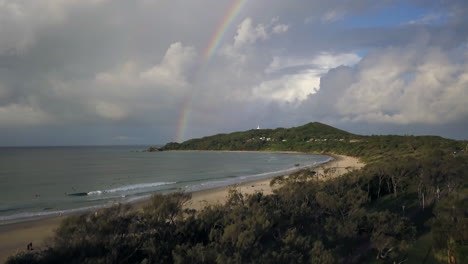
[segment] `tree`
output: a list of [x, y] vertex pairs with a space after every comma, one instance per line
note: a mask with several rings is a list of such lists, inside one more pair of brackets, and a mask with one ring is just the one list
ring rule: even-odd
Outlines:
[[191, 194], [183, 193], [173, 193], [167, 195], [157, 194], [153, 195], [148, 205], [144, 206], [144, 213], [148, 218], [158, 222], [163, 222], [168, 221], [173, 225], [178, 217], [180, 221], [183, 216], [182, 206], [191, 198]]
[[392, 166], [388, 166], [386, 169], [389, 179], [389, 183], [392, 187], [392, 190], [395, 198], [398, 196], [398, 192], [403, 188], [404, 182], [408, 180], [408, 176], [414, 173], [416, 168], [416, 163], [414, 159], [407, 157], [402, 157], [404, 158], [399, 158], [392, 162]]
[[398, 257], [398, 251], [407, 247], [413, 241], [415, 234], [415, 229], [407, 218], [401, 217], [395, 214], [386, 211], [384, 212], [379, 212], [371, 214], [368, 217], [372, 226], [371, 235], [371, 241], [372, 245], [377, 251], [376, 259], [383, 259]]
[[335, 263], [335, 259], [330, 251], [326, 250], [321, 241], [318, 241], [314, 242], [313, 247], [310, 252], [310, 263], [315, 264], [331, 264]]
[[434, 212], [436, 217], [431, 222], [433, 238], [435, 242], [436, 249], [445, 250], [448, 258], [454, 258], [457, 263], [468, 263], [468, 218], [466, 217], [468, 214], [468, 199], [462, 195], [455, 194], [446, 198], [436, 205]]

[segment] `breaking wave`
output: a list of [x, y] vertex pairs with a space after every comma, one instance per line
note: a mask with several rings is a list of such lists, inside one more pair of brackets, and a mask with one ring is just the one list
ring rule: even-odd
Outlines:
[[111, 189], [103, 190], [97, 190], [86, 192], [82, 192], [67, 194], [70, 196], [89, 196], [105, 194], [112, 193], [125, 192], [133, 190], [142, 189], [146, 189], [159, 186], [175, 184], [177, 182], [156, 182], [152, 183], [145, 183], [129, 185]]

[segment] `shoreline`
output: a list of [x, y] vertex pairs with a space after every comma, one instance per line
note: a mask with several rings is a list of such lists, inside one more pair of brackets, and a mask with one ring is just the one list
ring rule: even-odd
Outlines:
[[158, 151], [161, 152], [215, 152], [236, 153], [264, 153], [285, 154], [305, 154], [318, 155], [322, 155], [333, 156], [333, 154], [312, 153], [303, 152], [295, 151], [271, 151], [265, 150], [267, 151], [257, 150], [252, 151], [246, 150], [165, 150], [163, 151]]
[[[206, 183], [212, 183], [211, 185], [203, 188], [193, 188], [194, 186], [190, 186], [185, 189], [179, 190], [188, 193], [192, 193], [231, 186], [240, 185], [247, 183], [259, 181], [266, 179], [270, 179], [277, 176], [286, 175], [305, 168], [317, 167], [330, 162], [336, 159], [336, 155], [330, 154], [326, 154], [310, 153], [294, 151], [283, 151], [279, 152], [271, 151], [229, 151], [225, 150], [221, 151], [211, 150], [196, 150], [192, 151], [188, 150], [172, 150], [166, 152], [208, 152], [231, 153], [261, 153], [284, 154], [322, 155], [330, 157], [329, 159], [317, 164], [308, 164], [277, 171], [269, 172], [238, 177], [236, 181], [226, 178], [215, 179], [214, 180]], [[118, 203], [131, 205], [141, 203], [149, 199], [153, 193], [167, 194], [178, 190], [177, 189], [166, 189], [133, 196], [131, 195], [124, 199], [110, 199], [105, 203], [85, 206], [60, 210], [61, 209], [54, 210], [47, 212], [40, 212], [35, 215], [29, 215], [12, 218], [5, 217], [5, 219], [0, 220], [0, 227], [6, 225], [43, 220], [50, 218], [59, 217], [91, 212], [111, 207]], [[224, 182], [220, 184], [216, 184], [216, 183]], [[21, 215], [22, 213], [16, 214]]]
[[[232, 187], [238, 190], [243, 194], [253, 194], [260, 191], [267, 195], [272, 194], [274, 189], [270, 185], [270, 181], [277, 176], [273, 176], [266, 179], [262, 179], [226, 186], [192, 192], [192, 197], [184, 206], [184, 208], [199, 210], [208, 205], [222, 204], [222, 203], [226, 202], [228, 196], [228, 192]], [[338, 177], [349, 171], [362, 168], [365, 164], [358, 159], [353, 157], [334, 154], [324, 154], [332, 157], [333, 159], [329, 161], [313, 167], [318, 174], [321, 181]], [[335, 168], [333, 169], [335, 170], [324, 173], [325, 169]], [[289, 175], [289, 173], [283, 175]]]
[[[32, 242], [35, 249], [42, 249], [47, 245], [48, 241], [53, 235], [55, 229], [60, 225], [61, 221], [71, 214], [67, 214], [60, 216], [56, 215], [52, 216], [37, 218], [19, 222], [0, 224], [0, 262], [6, 261], [8, 257], [20, 251], [25, 250], [28, 243]], [[199, 210], [208, 205], [212, 205], [224, 203], [227, 199], [228, 191], [232, 188], [236, 188], [243, 194], [251, 194], [260, 191], [267, 195], [272, 193], [273, 191], [269, 184], [272, 178], [276, 177], [276, 175], [263, 179], [255, 179], [237, 184], [234, 184], [189, 192], [193, 196], [184, 206], [184, 208]], [[327, 176], [333, 178], [343, 174], [350, 169], [359, 169], [365, 165], [356, 158], [342, 155], [330, 154], [319, 154], [333, 157], [330, 161], [308, 168], [317, 168], [316, 170], [319, 174], [328, 168], [338, 168]], [[144, 199], [130, 202], [131, 206], [138, 209], [145, 205], [149, 201], [149, 197]], [[274, 153], [295, 154], [299, 153], [304, 154], [312, 154], [314, 153], [292, 152], [271, 152]], [[220, 152], [255, 152], [253, 151], [217, 151]], [[282, 175], [287, 175], [293, 172], [287, 172]], [[266, 151], [254, 151], [257, 153]]]

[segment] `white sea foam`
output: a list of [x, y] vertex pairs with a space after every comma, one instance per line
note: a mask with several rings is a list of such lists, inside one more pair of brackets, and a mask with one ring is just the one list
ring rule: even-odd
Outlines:
[[138, 189], [143, 189], [155, 187], [165, 185], [175, 184], [177, 182], [155, 182], [153, 183], [145, 183], [129, 185], [111, 189], [105, 190], [101, 190], [91, 191], [87, 193], [89, 196], [94, 195], [99, 195], [108, 193], [125, 192]]
[[[288, 159], [284, 160], [283, 157], [271, 157], [263, 161], [264, 164], [273, 164], [260, 168], [262, 169], [255, 168], [250, 171], [278, 170], [277, 171], [256, 174], [247, 172], [248, 170], [243, 170], [225, 171], [222, 166], [214, 166], [215, 172], [207, 170], [206, 174], [198, 174], [194, 177], [190, 177], [190, 168], [183, 167], [178, 173], [185, 173], [188, 177], [163, 177], [166, 173], [167, 168], [163, 167], [159, 169], [157, 175], [152, 179], [147, 179], [147, 183], [130, 184], [123, 186], [113, 186], [108, 188], [92, 187], [76, 193], [65, 193], [63, 200], [60, 200], [60, 190], [51, 195], [55, 195], [54, 202], [41, 201], [42, 197], [46, 198], [46, 195], [34, 198], [41, 204], [29, 204], [26, 202], [20, 203], [19, 208], [14, 208], [0, 213], [0, 223], [21, 221], [33, 218], [38, 218], [62, 215], [73, 213], [97, 210], [104, 207], [109, 207], [114, 203], [123, 203], [136, 201], [149, 198], [153, 192], [167, 193], [175, 191], [181, 185], [186, 185], [184, 189], [187, 191], [193, 191], [213, 188], [269, 178], [276, 176], [288, 174], [304, 168], [317, 166], [332, 159], [331, 157], [321, 162], [314, 162], [306, 157], [306, 159]], [[200, 162], [204, 166], [196, 167], [194, 171], [199, 170], [203, 172], [213, 164]], [[136, 171], [135, 179], [148, 175], [149, 171], [143, 170], [140, 172]], [[279, 170], [276, 161], [283, 163], [282, 167], [289, 166], [289, 169]], [[213, 161], [213, 163], [220, 164], [227, 161], [222, 159]], [[116, 184], [105, 177], [103, 183], [112, 184]], [[210, 153], [223, 156], [232, 155], [227, 153]], [[187, 153], [178, 153], [182, 158], [186, 158]], [[169, 162], [173, 158], [172, 155], [170, 160], [169, 158], [158, 162]], [[301, 163], [302, 166], [293, 166], [294, 163]], [[168, 166], [171, 170], [171, 174], [175, 167]], [[127, 177], [125, 179], [131, 179], [134, 177]], [[76, 206], [84, 206], [77, 209]], [[174, 155], [174, 153], [168, 153], [167, 154]], [[241, 164], [237, 166], [245, 166]], [[89, 169], [91, 173], [94, 171]], [[51, 208], [46, 210], [43, 208]]]
[[86, 194], [90, 195], [99, 195], [103, 193], [104, 192], [97, 190], [99, 191], [91, 191]]

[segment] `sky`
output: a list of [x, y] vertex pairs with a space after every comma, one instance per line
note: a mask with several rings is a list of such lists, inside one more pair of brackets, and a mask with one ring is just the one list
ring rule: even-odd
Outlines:
[[358, 134], [394, 134], [437, 135], [457, 139], [468, 139], [468, 1], [464, 0], [290, 0], [33, 0], [0, 0], [0, 146], [114, 145], [159, 144], [215, 134], [261, 128], [291, 127], [318, 121]]

